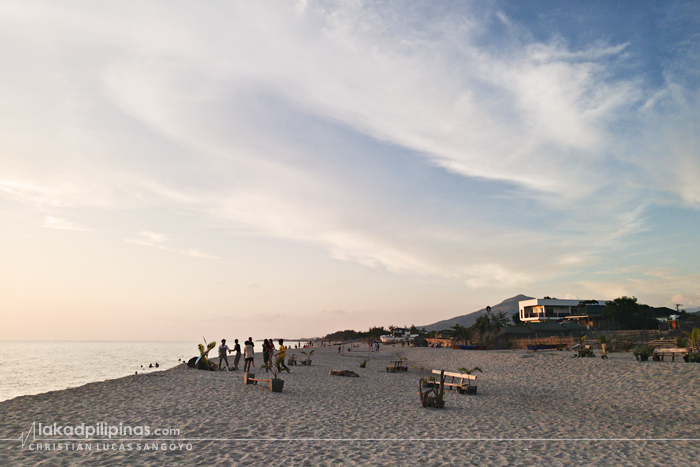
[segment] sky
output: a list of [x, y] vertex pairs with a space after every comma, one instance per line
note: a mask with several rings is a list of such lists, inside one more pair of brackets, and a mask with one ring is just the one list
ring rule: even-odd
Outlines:
[[447, 2], [375, 1], [271, 1], [267, 2], [115, 1], [111, 2], [7, 0], [0, 5], [0, 340], [184, 340], [321, 336], [340, 329], [367, 330], [370, 326], [425, 325], [478, 310], [520, 293], [536, 297], [610, 300], [627, 294], [653, 306], [700, 307], [700, 3], [695, 1], [473, 1]]

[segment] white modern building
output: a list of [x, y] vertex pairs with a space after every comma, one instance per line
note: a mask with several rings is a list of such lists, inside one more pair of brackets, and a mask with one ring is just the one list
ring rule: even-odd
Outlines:
[[406, 341], [411, 340], [418, 336], [420, 334], [410, 334], [410, 330], [406, 328], [394, 328], [391, 335], [384, 335], [380, 336], [381, 342], [385, 343], [396, 342], [406, 340]]
[[582, 300], [556, 299], [544, 298], [546, 299], [532, 299], [519, 301], [519, 312], [520, 320], [524, 322], [537, 322], [587, 319], [591, 318], [593, 314], [599, 315], [606, 302], [605, 300], [598, 300], [593, 303], [589, 299], [587, 305], [579, 306]]

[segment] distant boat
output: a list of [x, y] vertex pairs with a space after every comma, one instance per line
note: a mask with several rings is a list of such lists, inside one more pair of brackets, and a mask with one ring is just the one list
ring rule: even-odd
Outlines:
[[470, 350], [486, 350], [487, 348], [486, 346], [480, 345], [463, 345], [453, 344], [452, 347], [453, 349]]

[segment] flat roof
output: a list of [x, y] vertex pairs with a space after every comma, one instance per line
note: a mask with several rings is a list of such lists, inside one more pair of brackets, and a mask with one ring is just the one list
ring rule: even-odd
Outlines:
[[[577, 306], [580, 302], [585, 300], [573, 299], [540, 299], [536, 298], [527, 300], [519, 301], [519, 307], [532, 306], [538, 305], [567, 306]], [[606, 301], [604, 300], [598, 300], [598, 305], [605, 305]]]

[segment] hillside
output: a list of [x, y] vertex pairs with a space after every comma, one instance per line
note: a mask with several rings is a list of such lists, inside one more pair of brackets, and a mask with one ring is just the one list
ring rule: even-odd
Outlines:
[[[444, 320], [428, 325], [419, 327], [424, 328], [428, 331], [449, 329], [456, 324], [459, 324], [466, 327], [472, 326], [478, 317], [486, 314], [486, 308], [467, 314]], [[506, 311], [506, 316], [510, 317], [518, 311], [518, 302], [524, 300], [534, 298], [521, 294], [514, 297], [507, 299], [500, 303], [491, 307], [491, 313], [497, 313], [502, 311]]]

